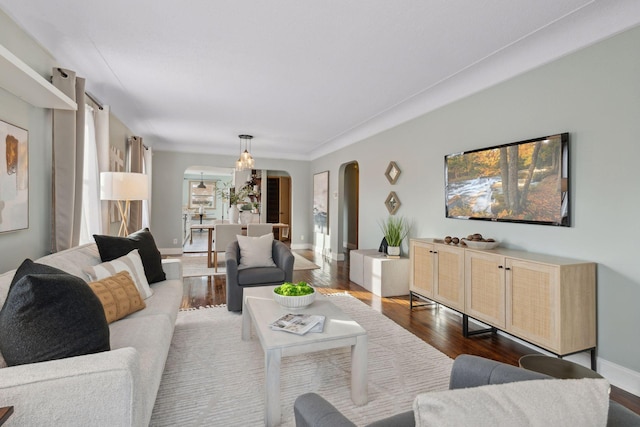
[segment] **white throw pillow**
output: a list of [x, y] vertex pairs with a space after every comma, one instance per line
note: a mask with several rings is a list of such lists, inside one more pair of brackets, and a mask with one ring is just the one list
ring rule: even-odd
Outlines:
[[240, 249], [240, 261], [239, 268], [258, 267], [272, 267], [276, 266], [272, 257], [272, 250], [273, 234], [269, 233], [259, 237], [255, 237], [238, 235], [237, 238]]
[[134, 249], [126, 255], [111, 261], [102, 263], [98, 265], [90, 267], [85, 267], [84, 271], [88, 274], [90, 281], [97, 281], [112, 276], [121, 271], [128, 271], [136, 287], [144, 299], [149, 298], [153, 293], [146, 278], [141, 258], [139, 254], [138, 249]]
[[439, 427], [472, 425], [476, 427], [519, 426], [546, 427], [563, 426], [605, 426], [607, 422], [609, 401], [609, 384], [606, 379], [548, 380], [525, 381], [419, 394], [413, 404], [416, 427], [440, 426]]

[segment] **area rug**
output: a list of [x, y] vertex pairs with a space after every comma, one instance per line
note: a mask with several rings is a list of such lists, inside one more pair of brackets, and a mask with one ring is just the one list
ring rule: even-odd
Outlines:
[[[224, 253], [218, 253], [218, 267], [217, 272], [212, 268], [208, 268], [206, 254], [202, 255], [184, 256], [180, 257], [183, 268], [183, 277], [195, 277], [202, 276], [223, 275], [226, 273], [225, 262], [225, 257]], [[301, 270], [308, 270], [321, 268], [319, 266], [296, 253], [292, 252], [294, 256], [294, 271]]]
[[[241, 341], [241, 315], [228, 312], [225, 307], [179, 312], [175, 331], [151, 420], [151, 426], [264, 426], [264, 354], [257, 338], [247, 341]], [[410, 410], [415, 396], [422, 392], [447, 389], [452, 360], [394, 322], [355, 298], [345, 294], [334, 294], [328, 298], [368, 331], [368, 399], [368, 404], [358, 407], [350, 400], [350, 350], [346, 348], [283, 358], [281, 368], [281, 390], [282, 426], [294, 426], [293, 404], [296, 397], [307, 392], [315, 392], [326, 398], [357, 425], [363, 425], [399, 412]]]

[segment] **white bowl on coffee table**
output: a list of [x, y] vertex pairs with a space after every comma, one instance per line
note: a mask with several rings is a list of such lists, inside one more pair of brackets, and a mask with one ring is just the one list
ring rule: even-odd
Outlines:
[[313, 287], [313, 293], [305, 295], [299, 296], [289, 296], [281, 295], [273, 291], [274, 300], [283, 307], [291, 309], [301, 309], [306, 307], [313, 303], [316, 295], [316, 291]]

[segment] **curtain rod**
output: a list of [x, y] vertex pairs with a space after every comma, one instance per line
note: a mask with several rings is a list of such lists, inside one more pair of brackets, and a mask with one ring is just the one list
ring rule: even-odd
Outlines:
[[95, 96], [88, 92], [85, 92], [85, 95], [92, 101], [97, 105], [100, 110], [103, 110], [103, 104], [97, 100]]
[[[133, 139], [138, 138], [140, 138], [134, 135], [127, 138], [127, 144], [131, 144], [132, 140]], [[143, 143], [142, 146], [145, 150], [149, 150], [149, 147]]]

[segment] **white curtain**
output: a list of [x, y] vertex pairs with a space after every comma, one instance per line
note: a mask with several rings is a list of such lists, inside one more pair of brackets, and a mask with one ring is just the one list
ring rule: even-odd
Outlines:
[[82, 203], [81, 222], [79, 244], [83, 244], [93, 242], [93, 234], [103, 234], [102, 225], [101, 202], [99, 197], [100, 191], [100, 185], [99, 178], [100, 170], [98, 160], [98, 156], [94, 115], [94, 109], [90, 106], [86, 104], [85, 109], [84, 156], [83, 169]]
[[[109, 171], [109, 129], [110, 107], [107, 105], [103, 105], [99, 108], [94, 110], [96, 143], [98, 163], [100, 172], [105, 172]], [[109, 234], [110, 229], [109, 206], [109, 201], [101, 201], [101, 216], [102, 220], [101, 227], [101, 234]]]

